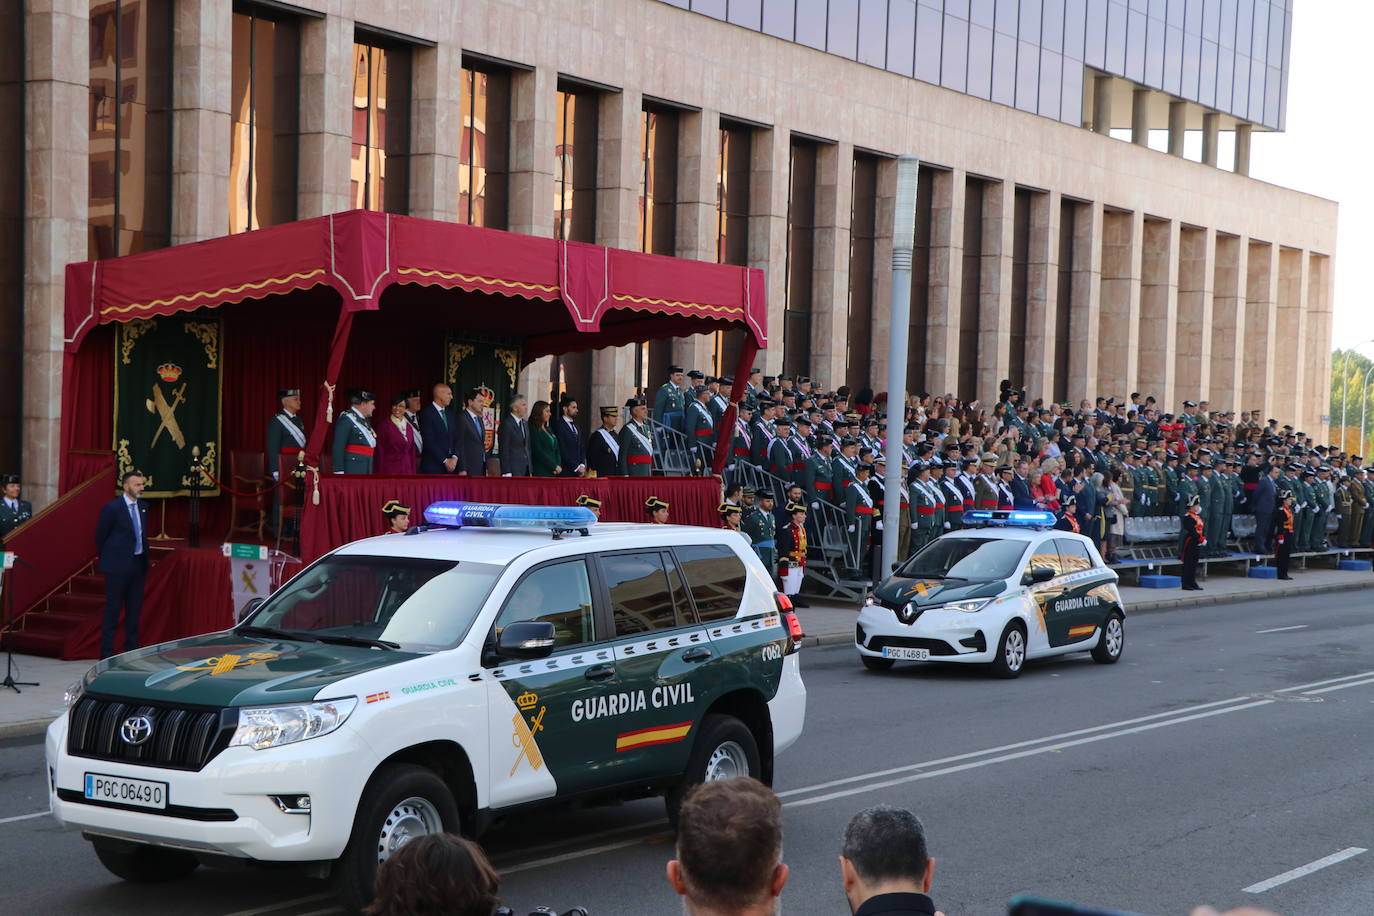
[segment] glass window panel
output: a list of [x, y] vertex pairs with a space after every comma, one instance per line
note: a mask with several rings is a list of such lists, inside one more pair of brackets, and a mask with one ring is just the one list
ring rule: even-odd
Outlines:
[[1163, 22], [1166, 15], [1167, 0], [1149, 0], [1148, 9], [1148, 16], [1153, 19]]
[[1106, 68], [1107, 52], [1107, 27], [1108, 5], [1100, 2], [1091, 2], [1086, 5], [1085, 28], [1084, 60], [1089, 64], [1100, 69]]
[[1085, 68], [1079, 63], [1066, 58], [1064, 62], [1060, 120], [1081, 127], [1083, 123], [1083, 92], [1085, 77]]
[[464, 67], [461, 72], [460, 101], [463, 114], [459, 150], [459, 222], [493, 228], [506, 228], [506, 198], [509, 149], [510, 113], [509, 72], [498, 69], [488, 72]]
[[1265, 79], [1265, 99], [1263, 119], [1263, 123], [1270, 126], [1277, 126], [1279, 122], [1279, 113], [1282, 94], [1282, 71], [1276, 67], [1267, 67]]
[[1174, 95], [1179, 95], [1182, 77], [1183, 61], [1183, 33], [1181, 29], [1168, 26], [1165, 30], [1165, 47], [1163, 77], [1163, 87], [1165, 91]]
[[995, 26], [996, 5], [997, 0], [972, 0], [969, 13], [971, 23], [991, 29]]
[[1162, 88], [1165, 59], [1165, 29], [1161, 20], [1150, 19], [1147, 23], [1146, 55], [1145, 66], [1145, 81], [1147, 85], [1156, 88]]
[[796, 0], [795, 42], [822, 50], [826, 48], [827, 5], [826, 0]]
[[599, 98], [595, 92], [575, 93], [560, 90], [556, 92], [553, 184], [554, 238], [593, 243], [595, 238], [598, 114]]
[[941, 51], [943, 20], [941, 13], [921, 4], [917, 11], [915, 69], [916, 78], [938, 85], [940, 81]]
[[1106, 69], [1115, 74], [1124, 75], [1126, 71], [1128, 13], [1123, 3], [1111, 3], [1108, 12], [1106, 48]]
[[1267, 51], [1268, 44], [1270, 7], [1268, 0], [1256, 0], [1255, 10], [1252, 24], [1251, 53], [1253, 57], [1263, 59]]
[[685, 608], [680, 610], [676, 607], [660, 553], [655, 552], [601, 556], [600, 564], [610, 598], [616, 635], [623, 636], [685, 626], [689, 621]]
[[1249, 109], [1250, 81], [1250, 59], [1248, 55], [1237, 53], [1235, 59], [1234, 73], [1232, 83], [1231, 112], [1242, 118], [1246, 118]]
[[1219, 43], [1224, 48], [1235, 48], [1237, 13], [1237, 6], [1238, 0], [1220, 0], [1219, 25]]
[[949, 15], [964, 19], [969, 19], [970, 5], [969, 0], [945, 0], [944, 7], [944, 12]]
[[691, 0], [691, 10], [714, 18], [725, 19], [728, 5], [727, 0]]
[[858, 16], [858, 0], [830, 0], [828, 20], [827, 49], [830, 53], [852, 59], [857, 58]]
[[968, 22], [947, 14], [944, 18], [944, 31], [942, 51], [940, 84], [947, 88], [962, 92], [966, 89], [968, 57]]
[[1201, 51], [1201, 36], [1196, 33], [1185, 33], [1182, 60], [1181, 92], [1184, 97], [1191, 100], [1198, 100]]
[[1087, 15], [1086, 10], [1087, 0], [1067, 0], [1065, 5], [1064, 46], [1064, 52], [1067, 59], [1084, 60]]
[[967, 93], [982, 98], [991, 98], [992, 65], [993, 51], [993, 31], [989, 28], [977, 25], [970, 25], [968, 44], [968, 76]]
[[1058, 119], [1061, 109], [1063, 55], [1046, 49], [1042, 49], [1041, 54], [1039, 79], [1038, 112], [1042, 115]]
[[1130, 11], [1128, 21], [1128, 27], [1125, 74], [1128, 78], [1142, 83], [1146, 82], [1146, 54], [1148, 27], [1147, 18], [1143, 12]]
[[886, 63], [886, 40], [888, 5], [888, 0], [860, 0], [858, 60], [875, 67], [884, 67]]
[[405, 214], [408, 203], [409, 86], [409, 52], [399, 48], [385, 48], [361, 42], [354, 42], [352, 153], [350, 179], [353, 208]]
[[1186, 14], [1187, 0], [1167, 0], [1165, 18], [1168, 25], [1182, 28], [1185, 22]]
[[1087, 547], [1080, 541], [1064, 538], [1055, 538], [1054, 543], [1060, 557], [1062, 573], [1070, 573], [1084, 571], [1092, 568], [1094, 564]]
[[996, 0], [995, 15], [995, 30], [1000, 33], [1014, 37], [1018, 34], [1019, 24], [1019, 0]]
[[1042, 47], [1057, 52], [1063, 52], [1064, 30], [1064, 0], [1043, 0], [1042, 15]]
[[1252, 58], [1250, 62], [1248, 116], [1253, 122], [1262, 122], [1265, 100], [1265, 74], [1266, 68], [1262, 59]]
[[1198, 78], [1198, 93], [1197, 98], [1200, 104], [1209, 107], [1217, 107], [1217, 81], [1218, 47], [1214, 41], [1203, 40], [1201, 44], [1201, 53]]
[[752, 143], [752, 131], [744, 127], [727, 127], [720, 130], [721, 146], [717, 164], [718, 239], [717, 244], [717, 260], [721, 263], [743, 265], [747, 263], [748, 251], [748, 233]]
[[642, 111], [641, 116], [641, 160], [640, 209], [641, 251], [669, 255], [675, 254], [677, 152], [678, 148], [678, 115], [676, 111]]
[[1187, 33], [1200, 34], [1203, 27], [1203, 13], [1206, 0], [1185, 0], [1183, 28]]
[[1226, 112], [1233, 112], [1233, 84], [1235, 63], [1235, 51], [1222, 47], [1218, 53], [1217, 79], [1216, 83], [1215, 106], [1219, 109]]
[[1237, 9], [1235, 47], [1238, 52], [1248, 54], [1253, 26], [1254, 0], [1238, 0], [1236, 9]]
[[1042, 32], [1041, 0], [1021, 0], [1019, 17], [1018, 38], [1040, 44]]
[[1008, 35], [996, 33], [994, 45], [992, 87], [991, 100], [1010, 106], [1015, 105], [1017, 46], [1016, 40]]
[[1222, 0], [1196, 0], [1202, 11], [1202, 31], [1204, 39], [1216, 42], [1219, 37]]
[[767, 34], [788, 40], [792, 40], [794, 36], [794, 21], [796, 13], [796, 7], [795, 0], [764, 0], [762, 14], [762, 30]]
[[299, 89], [299, 27], [295, 19], [286, 18], [276, 21], [251, 14], [235, 13], [233, 17], [231, 90], [232, 94], [229, 180], [229, 233], [292, 221], [296, 211]]
[[915, 50], [916, 8], [914, 0], [891, 0], [888, 16], [887, 38], [888, 42], [886, 64], [887, 69], [908, 76], [914, 75], [914, 56]]
[[684, 574], [696, 608], [698, 621], [703, 622], [727, 619], [735, 616], [740, 608], [746, 583], [746, 573], [744, 565], [728, 547], [717, 545], [706, 545], [675, 548], [676, 558]]
[[1128, 4], [1131, 10], [1145, 12], [1148, 10], [1149, 0], [1128, 0]]
[[1038, 108], [1039, 66], [1039, 49], [1029, 41], [1019, 41], [1017, 52], [1017, 67], [1015, 107], [1028, 112], [1036, 112]]
[[585, 561], [578, 560], [544, 567], [529, 574], [513, 590], [494, 625], [494, 632], [498, 638], [504, 627], [512, 623], [530, 621], [551, 622], [555, 629], [555, 649], [588, 643], [596, 639], [591, 591]]
[[756, 30], [761, 28], [762, 0], [731, 0], [728, 6], [728, 19], [731, 23]]
[[1278, 5], [1273, 5], [1269, 33], [1269, 44], [1266, 63], [1269, 65], [1282, 66], [1283, 49], [1287, 31], [1287, 25], [1292, 15], [1280, 9]]

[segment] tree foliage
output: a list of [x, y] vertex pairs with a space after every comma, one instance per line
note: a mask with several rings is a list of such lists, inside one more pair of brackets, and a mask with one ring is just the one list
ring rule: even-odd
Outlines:
[[[1337, 349], [1333, 353], [1329, 412], [1333, 443], [1339, 441], [1344, 407], [1344, 424], [1348, 431], [1346, 441], [1349, 448], [1368, 459], [1374, 449], [1368, 444], [1374, 437], [1374, 361], [1354, 350]], [[1362, 418], [1365, 426], [1363, 448], [1355, 448], [1355, 443], [1360, 439]]]

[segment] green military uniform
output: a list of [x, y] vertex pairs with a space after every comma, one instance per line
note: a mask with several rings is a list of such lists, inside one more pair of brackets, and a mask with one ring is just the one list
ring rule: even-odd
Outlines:
[[847, 501], [846, 492], [849, 486], [856, 478], [856, 468], [857, 458], [851, 458], [841, 453], [833, 457], [831, 461], [831, 480], [834, 496], [834, 502], [842, 507]]
[[708, 473], [712, 465], [713, 451], [716, 440], [715, 424], [708, 406], [700, 397], [708, 391], [704, 386], [699, 386], [693, 391], [693, 396], [686, 406], [686, 414], [684, 423], [688, 446], [692, 451], [694, 459], [702, 473]]
[[1157, 516], [1173, 514], [1177, 488], [1178, 476], [1176, 472], [1158, 459], [1154, 459], [1156, 463], [1152, 465], [1159, 480], [1159, 502], [1155, 512]]
[[[376, 435], [369, 418], [365, 417], [353, 406], [341, 413], [335, 422], [332, 455], [334, 473], [359, 474], [371, 474], [376, 443]], [[363, 391], [355, 393], [354, 398], [361, 394], [363, 401], [375, 400], [371, 393]]]
[[[4, 537], [21, 524], [30, 519], [33, 514], [32, 506], [30, 502], [17, 497], [12, 503], [8, 498], [0, 498], [0, 538]], [[20, 483], [18, 475], [6, 475], [3, 479], [5, 485]]]
[[1205, 519], [1205, 535], [1208, 540], [1206, 554], [1217, 556], [1225, 552], [1223, 525], [1229, 483], [1225, 475], [1216, 469], [1209, 481], [1211, 488], [1211, 494]]
[[[668, 380], [656, 392], [652, 410], [652, 417], [655, 422], [666, 425], [671, 425], [664, 417], [669, 414], [682, 414], [685, 409], [685, 397], [684, 389]], [[670, 372], [681, 372], [677, 367], [671, 367]]]
[[1294, 552], [1300, 553], [1310, 551], [1309, 531], [1311, 526], [1312, 502], [1314, 495], [1309, 485], [1310, 478], [1301, 470], [1297, 470], [1291, 482], [1295, 500], [1294, 513]]
[[[834, 490], [833, 479], [832, 459], [823, 454], [817, 448], [807, 461], [809, 478], [811, 482], [807, 495], [808, 505], [818, 508], [817, 504], [823, 500], [833, 505], [839, 505], [839, 497]], [[812, 519], [808, 514], [808, 523]]]
[[630, 398], [626, 405], [631, 411], [617, 436], [619, 451], [617, 460], [618, 472], [622, 475], [634, 477], [647, 477], [652, 475], [652, 431], [647, 421], [641, 422], [634, 419], [632, 411], [634, 407], [643, 407], [643, 402], [636, 398]]
[[1175, 508], [1175, 514], [1180, 518], [1187, 513], [1188, 506], [1192, 497], [1199, 495], [1198, 487], [1187, 471], [1180, 473], [1177, 487], [1178, 491], [1178, 497]]
[[1326, 482], [1317, 476], [1313, 481], [1310, 487], [1316, 498], [1309, 543], [1312, 550], [1319, 551], [1327, 549], [1327, 519], [1332, 510], [1332, 493]]
[[1141, 464], [1142, 478], [1145, 491], [1146, 515], [1151, 516], [1158, 516], [1164, 513], [1164, 491], [1163, 480], [1158, 470], [1149, 464]]
[[1366, 499], [1363, 525], [1359, 537], [1359, 544], [1363, 547], [1369, 547], [1374, 539], [1374, 475], [1367, 472], [1366, 477], [1362, 484]]
[[1118, 477], [1118, 486], [1127, 502], [1130, 515], [1134, 517], [1137, 512], [1136, 492], [1137, 482], [1137, 476], [1134, 469], [1128, 464], [1123, 461], [1120, 465], [1120, 469]]
[[912, 532], [911, 549], [913, 553], [917, 552], [941, 533], [942, 525], [937, 526], [937, 512], [936, 507], [939, 501], [927, 481], [920, 478], [925, 469], [918, 466], [908, 486], [909, 501], [912, 508], [910, 527]]
[[748, 534], [754, 550], [771, 576], [775, 575], [777, 570], [776, 529], [776, 518], [771, 511], [766, 511], [755, 505], [744, 512], [740, 528]]
[[[281, 458], [287, 458], [294, 465], [299, 454], [306, 446], [307, 436], [303, 419], [298, 412], [294, 414], [283, 408], [276, 413], [268, 423], [265, 439], [266, 467], [269, 474], [274, 480], [278, 480]], [[276, 488], [273, 493], [273, 526], [279, 529], [280, 523], [283, 491], [292, 485], [289, 481], [285, 487]], [[283, 389], [278, 392], [279, 398], [299, 397], [299, 389]]]
[[[742, 414], [736, 416], [734, 428], [732, 434], [730, 455], [726, 463], [727, 477], [727, 483], [733, 483], [741, 480], [743, 469], [741, 465], [748, 464], [750, 459], [750, 447], [752, 436], [748, 422]], [[741, 404], [741, 410], [746, 410]]]
[[[845, 505], [848, 535], [851, 549], [856, 560], [856, 571], [860, 577], [867, 577], [871, 568], [870, 553], [870, 543], [873, 523], [878, 519], [879, 515], [867, 486], [867, 481], [859, 479], [857, 475], [845, 489]], [[861, 468], [871, 468], [871, 465], [860, 465]]]
[[1351, 530], [1354, 519], [1353, 513], [1354, 501], [1351, 490], [1351, 486], [1354, 482], [1347, 478], [1342, 480], [1335, 492], [1335, 511], [1339, 518], [1336, 536], [1336, 547], [1351, 547]]

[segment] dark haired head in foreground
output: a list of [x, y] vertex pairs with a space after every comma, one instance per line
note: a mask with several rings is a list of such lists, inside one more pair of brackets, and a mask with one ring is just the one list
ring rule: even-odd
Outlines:
[[930, 858], [923, 826], [912, 812], [898, 807], [879, 805], [861, 811], [852, 818], [845, 830], [840, 859], [844, 890], [853, 913], [864, 916], [869, 913], [900, 914], [932, 914], [936, 912], [928, 895], [933, 877], [934, 860]]
[[750, 777], [704, 783], [687, 793], [678, 816], [677, 858], [667, 864], [667, 877], [676, 892], [684, 897], [685, 911], [693, 916], [767, 916], [776, 912], [777, 900], [788, 877], [788, 867], [781, 862], [782, 844], [781, 806], [774, 792]]
[[450, 834], [431, 834], [410, 840], [383, 862], [377, 873], [374, 901], [365, 912], [369, 916], [476, 916], [490, 916], [498, 901], [499, 878], [479, 846], [469, 840]]

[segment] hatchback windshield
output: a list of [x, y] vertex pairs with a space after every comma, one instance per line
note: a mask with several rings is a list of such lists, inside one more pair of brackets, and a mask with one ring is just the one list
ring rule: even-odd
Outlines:
[[1007, 578], [1020, 569], [1021, 559], [1026, 545], [1024, 541], [1002, 540], [986, 538], [941, 538], [930, 543], [897, 570], [896, 575], [912, 578], [919, 577], [957, 578], [972, 581], [998, 580]]
[[461, 639], [483, 605], [503, 567], [491, 564], [425, 559], [336, 555], [326, 558], [294, 578], [268, 600], [242, 627], [275, 630], [325, 640], [379, 641], [383, 646], [425, 651], [451, 646]]

